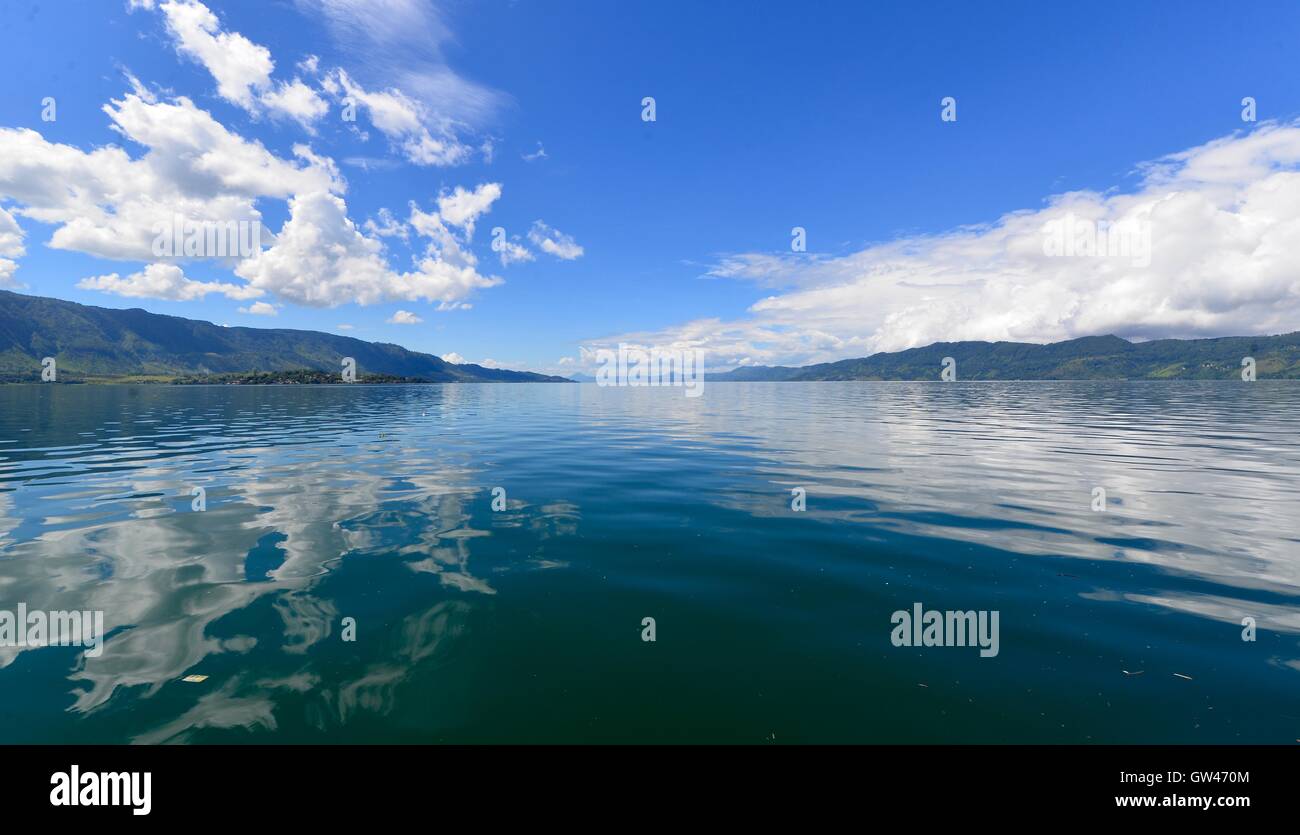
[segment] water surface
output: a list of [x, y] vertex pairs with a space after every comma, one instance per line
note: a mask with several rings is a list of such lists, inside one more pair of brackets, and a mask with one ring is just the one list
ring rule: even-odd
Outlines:
[[[272, 387], [0, 386], [0, 608], [103, 610], [109, 636], [97, 659], [71, 647], [0, 648], [0, 742], [1295, 742], [1300, 731], [1300, 385], [1180, 383], [709, 383], [698, 399], [674, 389], [603, 389], [590, 384]], [[971, 648], [900, 648], [890, 644], [891, 614], [921, 601], [926, 608], [999, 611], [1000, 654], [988, 659]], [[807, 490], [807, 511], [791, 510], [791, 489]], [[1242, 641], [1243, 617], [1256, 619], [1257, 641]], [[644, 617], [655, 618], [656, 642], [641, 640]], [[207, 510], [192, 510], [192, 488], [204, 488]], [[343, 618], [355, 618], [356, 641], [343, 641]], [[1106, 489], [1107, 510], [1093, 510], [1094, 488]], [[505, 489], [505, 510], [492, 511], [494, 486]]]

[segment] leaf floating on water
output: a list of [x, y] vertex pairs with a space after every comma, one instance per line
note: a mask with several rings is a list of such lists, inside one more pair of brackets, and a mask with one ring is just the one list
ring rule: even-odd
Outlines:
[[1193, 680], [1192, 677], [1179, 673], [1174, 673], [1173, 675], [1180, 678], [1187, 680]]
[[208, 675], [191, 674], [182, 678], [182, 682], [193, 683], [200, 683], [208, 679]]

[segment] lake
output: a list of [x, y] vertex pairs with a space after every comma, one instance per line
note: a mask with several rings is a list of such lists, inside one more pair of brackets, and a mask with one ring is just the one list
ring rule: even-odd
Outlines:
[[[681, 390], [533, 384], [392, 386], [0, 386], [0, 610], [102, 612], [104, 640], [93, 658], [77, 646], [0, 646], [0, 742], [122, 743], [357, 742], [995, 742], [1294, 743], [1300, 726], [1300, 384], [1260, 383], [708, 383], [696, 399]], [[997, 648], [897, 645], [897, 615], [929, 610], [997, 614]]]

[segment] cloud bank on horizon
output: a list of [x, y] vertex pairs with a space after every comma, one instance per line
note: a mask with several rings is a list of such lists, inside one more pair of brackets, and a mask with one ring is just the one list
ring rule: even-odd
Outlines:
[[[652, 332], [627, 333], [583, 345], [583, 358], [618, 344], [704, 349], [711, 367], [816, 363], [959, 340], [1051, 342], [1091, 335], [1114, 334], [1136, 340], [1291, 332], [1300, 328], [1300, 124], [1266, 124], [1140, 165], [1141, 183], [1132, 193], [1081, 191], [1052, 195], [1042, 209], [1013, 211], [985, 225], [879, 243], [847, 255], [745, 253], [727, 256], [710, 268], [707, 277], [751, 282], [777, 291], [752, 304], [743, 320], [700, 319]], [[1095, 229], [1142, 229], [1149, 233], [1150, 251], [1141, 257], [1089, 254], [1062, 255], [1050, 249], [1055, 230], [1068, 224]]]

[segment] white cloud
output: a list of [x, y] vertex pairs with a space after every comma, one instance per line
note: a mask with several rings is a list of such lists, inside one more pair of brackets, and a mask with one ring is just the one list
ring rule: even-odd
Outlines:
[[264, 302], [256, 302], [251, 305], [246, 307], [239, 307], [238, 312], [251, 315], [274, 316], [278, 316], [278, 310], [271, 304]]
[[165, 18], [167, 31], [172, 37], [179, 52], [204, 66], [217, 83], [217, 93], [224, 99], [254, 114], [259, 114], [265, 107], [271, 114], [291, 117], [308, 128], [328, 110], [327, 102], [297, 77], [290, 82], [274, 82], [271, 77], [275, 65], [269, 50], [236, 32], [224, 31], [216, 15], [199, 0], [168, 0], [159, 6]]
[[12, 259], [22, 257], [25, 253], [24, 240], [24, 232], [13, 217], [4, 208], [0, 207], [0, 287], [8, 287], [19, 286], [12, 276], [19, 265]]
[[344, 323], [336, 325], [336, 329], [344, 331], [349, 331], [354, 329], [353, 325]]
[[257, 256], [240, 263], [234, 272], [255, 286], [273, 293], [279, 298], [309, 306], [333, 306], [347, 302], [374, 304], [386, 299], [392, 275], [381, 254], [382, 246], [377, 240], [364, 236], [347, 216], [346, 206], [342, 199], [322, 190], [296, 196], [289, 201], [290, 214], [272, 246]]
[[442, 46], [453, 40], [453, 34], [440, 12], [439, 4], [426, 0], [296, 0], [305, 16], [325, 23], [339, 48], [338, 54], [353, 56], [356, 68], [368, 74], [362, 80], [370, 88], [400, 89], [406, 97], [417, 102], [431, 125], [478, 125], [491, 118], [509, 98], [502, 94], [462, 77], [447, 64]]
[[388, 208], [381, 208], [378, 213], [378, 219], [368, 219], [363, 226], [367, 234], [379, 237], [397, 237], [405, 241], [409, 239], [410, 228], [396, 219]]
[[[280, 300], [313, 306], [422, 300], [436, 302], [442, 310], [463, 309], [473, 291], [502, 283], [500, 279], [479, 274], [473, 253], [467, 249], [475, 221], [501, 193], [496, 183], [444, 193], [442, 203], [457, 222], [450, 228], [437, 213], [425, 213], [412, 206], [412, 227], [431, 241], [413, 270], [399, 273], [388, 267], [379, 238], [368, 237], [352, 223], [341, 195], [345, 186], [333, 162], [305, 145], [294, 146], [295, 161], [281, 159], [256, 142], [239, 137], [184, 97], [159, 103], [135, 91], [104, 107], [114, 130], [147, 150], [136, 159], [115, 145], [88, 151], [48, 141], [34, 130], [0, 128], [0, 198], [13, 201], [13, 213], [56, 226], [48, 246], [114, 259], [151, 262], [143, 271], [123, 278], [116, 273], [86, 280], [85, 287], [135, 297], [196, 298], [215, 291], [238, 299], [272, 293]], [[178, 218], [187, 223], [242, 221], [261, 223], [259, 198], [288, 199], [290, 216], [278, 234], [266, 234], [271, 246], [233, 267], [248, 286], [195, 282], [184, 277], [179, 267], [162, 272], [153, 241]], [[407, 234], [405, 226], [381, 211], [383, 226], [367, 226], [377, 234]], [[14, 267], [0, 264], [0, 280], [9, 281]]]
[[571, 260], [581, 257], [584, 253], [584, 249], [570, 236], [550, 227], [539, 219], [534, 222], [528, 233], [529, 240], [544, 252], [564, 260]]
[[459, 236], [447, 225], [439, 212], [423, 212], [413, 201], [410, 206], [409, 225], [419, 235], [430, 239], [426, 249], [426, 256], [460, 267], [474, 267], [477, 263], [477, 259], [473, 252], [466, 248], [471, 238], [473, 229], [471, 224]]
[[529, 162], [549, 158], [540, 140], [537, 144], [537, 150], [531, 153], [522, 154], [521, 158], [525, 161]]
[[440, 356], [440, 358], [446, 362], [457, 365], [464, 364], [469, 362], [466, 358], [456, 352], [451, 352]]
[[390, 324], [409, 325], [419, 324], [423, 322], [422, 318], [412, 312], [403, 310], [398, 310], [386, 321]]
[[344, 164], [359, 168], [365, 171], [382, 171], [393, 170], [401, 167], [403, 163], [392, 158], [386, 157], [350, 156], [342, 160]]
[[275, 113], [282, 114], [291, 118], [308, 128], [328, 112], [329, 107], [325, 100], [299, 79], [295, 78], [290, 82], [280, 85], [274, 90], [263, 94], [261, 101]]
[[[1300, 124], [1263, 124], [1250, 133], [1231, 135], [1141, 166], [1144, 178], [1132, 193], [1082, 191], [1052, 196], [1043, 209], [1010, 212], [990, 224], [879, 244], [842, 257], [747, 254], [725, 259], [711, 274], [754, 281], [778, 291], [751, 305], [748, 317], [737, 321], [699, 320], [657, 332], [613, 337], [602, 345], [623, 341], [704, 348], [711, 368], [742, 364], [805, 364], [957, 340], [1046, 342], [1109, 333], [1133, 339], [1278, 333], [1300, 330]], [[1052, 257], [1044, 251], [1049, 225], [1070, 216], [1091, 222], [1150, 229], [1150, 257]]]
[[508, 266], [513, 263], [530, 262], [535, 260], [534, 254], [524, 246], [517, 242], [517, 236], [513, 239], [503, 238], [493, 244], [498, 251], [498, 255], [502, 266]]
[[[382, 245], [377, 239], [366, 237], [348, 217], [343, 199], [323, 191], [296, 196], [289, 201], [290, 216], [278, 234], [274, 245], [257, 256], [240, 263], [235, 272], [256, 287], [287, 301], [310, 306], [332, 306], [352, 302], [365, 305], [394, 300], [438, 302], [441, 310], [463, 308], [465, 300], [474, 290], [500, 285], [502, 280], [477, 273], [472, 254], [462, 252], [457, 241], [433, 215], [426, 215], [413, 208], [412, 226], [421, 234], [443, 232], [442, 248], [432, 244], [413, 272], [394, 273], [381, 255]], [[425, 220], [417, 222], [416, 213]]]
[[203, 65], [217, 82], [219, 96], [246, 109], [254, 108], [256, 100], [255, 89], [269, 87], [274, 64], [268, 49], [252, 42], [239, 33], [222, 31], [219, 21], [207, 6], [192, 0], [169, 0], [160, 6], [165, 17], [167, 30], [174, 40], [178, 51]]
[[480, 185], [471, 191], [458, 186], [450, 193], [445, 193], [438, 198], [439, 213], [445, 221], [455, 226], [465, 229], [468, 235], [472, 236], [476, 220], [483, 214], [489, 211], [492, 205], [502, 195], [502, 189], [499, 183], [486, 183]]
[[[364, 4], [350, 0], [299, 0], [298, 6], [307, 18], [323, 21], [340, 46], [339, 53], [350, 56], [366, 78], [358, 79], [341, 67], [322, 73], [318, 55], [308, 55], [296, 65], [301, 74], [317, 79], [322, 90], [344, 105], [350, 102], [365, 110], [372, 122], [412, 164], [446, 166], [467, 162], [475, 148], [459, 136], [495, 113], [505, 97], [455, 74], [444, 61], [439, 46], [452, 36], [434, 6], [425, 0], [373, 0]], [[167, 0], [160, 5], [168, 31], [180, 53], [203, 65], [217, 83], [217, 95], [255, 115], [262, 113], [293, 118], [310, 131], [329, 109], [319, 92], [297, 76], [288, 82], [272, 79], [275, 63], [268, 49], [237, 32], [225, 30], [217, 16], [199, 0]], [[478, 146], [489, 161], [492, 153], [490, 140]]]
[[332, 161], [315, 155], [307, 145], [294, 146], [297, 163], [276, 157], [260, 144], [235, 135], [183, 96], [171, 102], [149, 101], [134, 92], [103, 107], [115, 131], [148, 151], [134, 160], [121, 148], [110, 145], [86, 152], [71, 146], [49, 142], [34, 130], [0, 128], [0, 197], [15, 201], [14, 213], [56, 226], [48, 246], [119, 260], [151, 261], [159, 224], [171, 224], [178, 215], [187, 222], [261, 221], [255, 202], [260, 197], [284, 198], [301, 191], [342, 190], [343, 184]]
[[262, 296], [262, 291], [248, 286], [214, 282], [201, 282], [187, 278], [178, 266], [166, 263], [151, 263], [141, 271], [122, 277], [115, 273], [82, 279], [77, 284], [78, 288], [97, 290], [119, 296], [134, 298], [148, 298], [177, 301], [190, 301], [203, 298], [213, 292], [233, 299], [244, 300]]
[[323, 81], [323, 88], [345, 107], [349, 105], [364, 109], [373, 125], [397, 147], [409, 161], [417, 165], [450, 166], [468, 161], [473, 149], [458, 139], [452, 122], [433, 116], [425, 105], [396, 88], [381, 90], [368, 90], [356, 81], [344, 69], [335, 69]]
[[315, 189], [342, 190], [343, 186], [332, 160], [316, 155], [308, 145], [294, 145], [293, 152], [300, 162], [296, 164], [273, 155], [260, 142], [248, 140], [228, 130], [208, 113], [196, 107], [187, 97], [177, 97], [172, 103], [149, 103], [134, 93], [103, 107], [113, 122], [112, 128], [128, 139], [148, 148], [157, 159], [143, 159], [157, 178], [172, 177], [179, 179], [178, 188], [198, 194], [210, 194], [222, 189], [246, 195], [283, 197], [293, 193]]
[[[476, 222], [502, 194], [498, 183], [442, 191], [436, 211], [424, 212], [412, 203], [410, 221], [401, 223], [386, 209], [359, 229], [348, 216], [343, 196], [346, 186], [333, 160], [304, 144], [294, 145], [292, 159], [277, 157], [259, 142], [239, 136], [183, 95], [164, 100], [128, 73], [131, 91], [102, 108], [127, 147], [107, 145], [89, 151], [48, 141], [36, 130], [0, 128], [0, 201], [7, 203], [0, 224], [0, 283], [10, 284], [17, 265], [7, 250], [21, 251], [21, 231], [12, 216], [23, 216], [54, 227], [46, 245], [115, 260], [145, 262], [138, 272], [113, 272], [84, 279], [80, 286], [134, 298], [195, 299], [216, 293], [243, 300], [269, 294], [278, 302], [320, 306], [427, 300], [442, 310], [468, 309], [472, 292], [501, 284], [501, 278], [480, 274], [470, 245]], [[158, 9], [178, 52], [202, 65], [216, 81], [218, 95], [252, 114], [289, 115], [308, 127], [325, 113], [326, 103], [300, 76], [286, 83], [273, 78], [275, 63], [268, 49], [231, 30], [200, 0], [134, 2], [133, 8]], [[322, 74], [318, 57], [307, 55], [297, 69], [335, 95], [357, 94], [378, 128], [400, 143], [413, 161], [449, 165], [469, 151], [458, 139], [455, 113], [475, 111], [475, 106], [431, 106], [429, 96], [389, 86], [372, 93], [341, 69]], [[341, 40], [347, 26], [360, 27], [366, 46], [433, 51], [449, 35], [431, 7], [402, 0], [379, 0], [363, 9], [346, 0], [301, 4], [320, 11]], [[222, 259], [245, 284], [195, 281], [185, 276], [181, 264], [189, 258], [155, 255], [155, 242], [174, 226], [233, 222], [256, 223], [266, 248], [243, 260]], [[399, 237], [409, 242], [411, 231], [427, 240], [412, 269], [397, 272], [386, 261], [382, 238]], [[262, 225], [261, 200], [287, 200], [289, 217], [277, 234]], [[436, 36], [429, 43], [413, 37], [417, 31]], [[484, 91], [482, 105], [495, 96]]]

